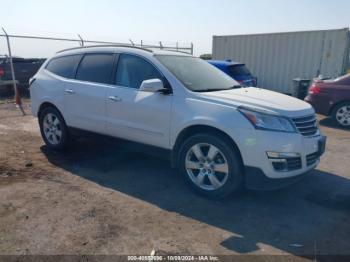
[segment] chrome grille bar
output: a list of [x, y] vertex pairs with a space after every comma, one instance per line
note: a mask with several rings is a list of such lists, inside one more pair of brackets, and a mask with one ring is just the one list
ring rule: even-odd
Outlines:
[[301, 134], [305, 136], [311, 136], [317, 133], [318, 128], [317, 126], [317, 122], [316, 115], [312, 115], [308, 116], [295, 118], [292, 119], [296, 127]]

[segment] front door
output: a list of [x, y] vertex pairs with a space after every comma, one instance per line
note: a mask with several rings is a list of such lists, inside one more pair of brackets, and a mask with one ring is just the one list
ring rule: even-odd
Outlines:
[[107, 88], [107, 130], [110, 135], [165, 148], [169, 148], [169, 137], [170, 115], [172, 100], [172, 95], [167, 95], [159, 93], [146, 92], [138, 90], [143, 80], [156, 79], [164, 79], [163, 77], [155, 67], [143, 58], [137, 56], [125, 54], [120, 54], [118, 62], [117, 71], [115, 75], [115, 86]]

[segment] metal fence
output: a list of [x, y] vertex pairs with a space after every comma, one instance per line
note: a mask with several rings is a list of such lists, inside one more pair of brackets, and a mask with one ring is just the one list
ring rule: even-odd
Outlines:
[[[53, 37], [34, 35], [13, 34], [7, 33], [3, 27], [2, 30], [2, 34], [0, 30], [0, 45], [5, 43], [4, 47], [6, 46], [7, 51], [3, 50], [0, 50], [0, 55], [8, 55], [10, 62], [12, 79], [13, 81], [13, 86], [16, 100], [16, 104], [22, 109], [21, 105], [21, 101], [17, 84], [15, 72], [12, 59], [13, 54], [17, 56], [19, 51], [14, 48], [13, 40], [41, 40], [38, 45], [28, 44], [27, 45], [22, 43], [21, 48], [25, 48], [28, 55], [32, 58], [40, 53], [40, 49], [44, 48], [47, 40], [54, 44], [55, 48], [53, 48], [55, 51], [49, 53], [52, 53], [67, 48], [67, 44], [69, 43], [69, 47], [72, 47], [71, 44], [80, 46], [99, 45], [112, 45], [131, 46], [144, 48], [151, 49], [155, 49], [175, 51], [184, 53], [193, 54], [193, 43], [188, 44], [188, 46], [184, 45], [180, 45], [178, 42], [171, 44], [163, 44], [162, 41], [158, 41], [157, 44], [149, 44], [145, 41], [141, 40], [138, 42], [129, 39], [129, 42], [122, 42], [106, 41], [86, 39], [81, 36], [80, 34], [76, 34], [76, 38], [69, 38]], [[44, 54], [41, 58], [46, 56]], [[1, 41], [1, 40], [5, 40], [5, 42]], [[25, 112], [22, 110], [23, 114]], [[26, 50], [28, 49], [32, 51]]]
[[163, 44], [162, 41], [158, 41], [158, 44], [149, 44], [145, 41], [141, 40], [139, 42], [135, 42], [131, 39], [129, 39], [129, 42], [121, 42], [105, 41], [85, 39], [79, 34], [77, 34], [77, 38], [63, 38], [55, 37], [37, 36], [25, 35], [7, 34], [3, 28], [3, 34], [0, 33], [0, 37], [12, 39], [18, 38], [21, 39], [44, 40], [59, 41], [76, 43], [80, 46], [92, 45], [96, 44], [101, 45], [113, 45], [134, 46], [144, 48], [155, 49], [168, 50], [182, 52], [186, 53], [193, 54], [193, 43], [191, 43], [187, 46], [181, 45], [177, 42], [173, 45]]

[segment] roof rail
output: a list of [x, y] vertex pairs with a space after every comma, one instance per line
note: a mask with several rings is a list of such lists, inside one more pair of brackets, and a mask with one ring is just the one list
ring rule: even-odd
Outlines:
[[149, 52], [154, 52], [150, 49], [149, 49], [141, 47], [131, 45], [119, 44], [121, 45], [115, 44], [106, 44], [102, 45], [94, 45], [78, 47], [70, 48], [62, 50], [61, 50], [55, 53], [61, 53], [67, 51], [81, 49], [91, 48], [100, 47], [125, 47], [138, 49], [143, 50]]

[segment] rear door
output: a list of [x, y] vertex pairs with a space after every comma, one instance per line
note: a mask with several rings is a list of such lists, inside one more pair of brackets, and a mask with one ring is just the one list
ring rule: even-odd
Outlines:
[[111, 83], [111, 77], [115, 54], [111, 53], [86, 53], [82, 59], [78, 67], [76, 74], [75, 79], [66, 82], [64, 93], [64, 102], [66, 114], [66, 121], [69, 126], [99, 133], [106, 133], [106, 123], [105, 119], [106, 115], [106, 92]]
[[169, 147], [169, 136], [170, 112], [173, 96], [159, 93], [146, 92], [138, 90], [143, 80], [160, 79], [166, 84], [166, 80], [156, 67], [142, 57], [128, 54], [119, 55], [117, 70], [115, 77], [115, 86], [107, 88], [107, 130], [110, 135], [165, 148]]

